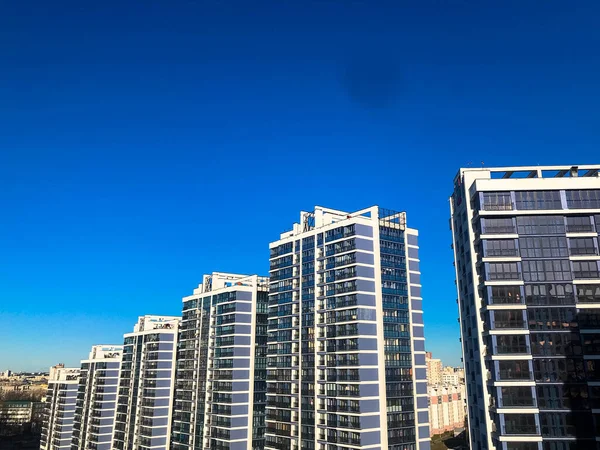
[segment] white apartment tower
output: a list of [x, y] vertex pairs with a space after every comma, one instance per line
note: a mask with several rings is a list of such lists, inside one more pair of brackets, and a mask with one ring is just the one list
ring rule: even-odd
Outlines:
[[280, 239], [270, 244], [270, 274], [268, 334], [266, 450], [344, 450], [348, 449], [429, 450], [430, 440], [423, 319], [417, 231], [406, 226], [406, 214], [375, 207], [351, 213], [318, 207], [312, 212], [303, 212], [291, 231], [281, 234]]
[[101, 450], [110, 450], [112, 446], [119, 374], [123, 349], [123, 345], [97, 345], [92, 347], [88, 359], [82, 360], [80, 373], [71, 450], [84, 450], [88, 449]]
[[580, 450], [597, 449], [600, 433], [600, 257], [598, 242], [600, 227], [600, 165], [588, 166], [547, 166], [461, 169], [454, 180], [454, 191], [451, 197], [451, 220], [461, 332], [466, 379], [470, 446], [472, 450]]
[[214, 273], [203, 277], [203, 282], [190, 296], [183, 298], [183, 311], [176, 377], [177, 381], [172, 433], [172, 450], [210, 449], [215, 450], [263, 450], [264, 444], [266, 389], [266, 361], [268, 278], [264, 277], [221, 273]]
[[124, 335], [123, 357], [120, 370], [117, 409], [112, 448], [122, 450], [168, 450], [170, 446], [170, 432], [174, 390], [175, 361], [177, 350], [177, 340], [180, 317], [147, 315], [139, 317], [133, 332]]
[[65, 368], [63, 364], [59, 364], [50, 368], [48, 382], [48, 387], [41, 436], [41, 450], [70, 450], [72, 437], [74, 416], [75, 412], [80, 369], [78, 368]]

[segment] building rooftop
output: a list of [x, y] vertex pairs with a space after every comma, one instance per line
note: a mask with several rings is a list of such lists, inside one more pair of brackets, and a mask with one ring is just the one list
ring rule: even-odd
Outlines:
[[294, 223], [292, 230], [282, 233], [280, 237], [282, 239], [293, 236], [312, 230], [328, 226], [346, 220], [358, 217], [363, 217], [367, 219], [378, 218], [383, 225], [390, 227], [395, 227], [404, 230], [406, 227], [406, 213], [387, 209], [377, 206], [373, 206], [353, 212], [348, 212], [327, 208], [320, 206], [316, 206], [312, 212], [301, 211], [299, 223]]
[[488, 172], [487, 178], [497, 179], [500, 178], [551, 178], [576, 177], [600, 177], [600, 164], [596, 165], [583, 165], [561, 166], [524, 166], [502, 167], [489, 167], [467, 168], [460, 168], [457, 178], [465, 172]]
[[255, 283], [259, 289], [268, 289], [269, 278], [267, 277], [256, 275], [250, 275], [226, 273], [220, 272], [214, 272], [211, 274], [204, 274], [202, 283], [194, 290], [193, 295], [197, 295], [229, 288], [237, 286], [253, 286]]

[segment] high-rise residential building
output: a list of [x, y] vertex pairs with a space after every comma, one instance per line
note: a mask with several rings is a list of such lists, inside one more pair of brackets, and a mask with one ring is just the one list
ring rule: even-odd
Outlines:
[[431, 352], [426, 352], [426, 358], [427, 380], [428, 384], [433, 385], [439, 385], [442, 381], [442, 377], [443, 365], [441, 360], [433, 358]]
[[359, 449], [422, 450], [430, 448], [425, 352], [419, 259], [418, 231], [406, 227], [406, 214], [373, 207], [352, 213], [318, 207], [312, 212], [303, 212], [291, 231], [281, 234], [280, 239], [270, 244], [270, 271], [266, 450], [328, 450]]
[[429, 386], [429, 396], [430, 404], [429, 408], [431, 431], [431, 435], [440, 435], [449, 432], [459, 432], [464, 429], [465, 411], [465, 388], [464, 384], [451, 385], [445, 385]]
[[214, 273], [203, 277], [203, 282], [190, 296], [183, 298], [183, 315], [180, 331], [176, 383], [176, 396], [173, 416], [172, 439], [172, 450], [210, 449], [215, 450], [256, 450], [264, 448], [266, 388], [266, 361], [268, 278], [263, 277], [222, 273]]
[[71, 445], [72, 435], [77, 396], [80, 368], [65, 368], [63, 364], [59, 364], [50, 368], [47, 393], [43, 418], [43, 422], [41, 434], [41, 450], [71, 450]]
[[175, 360], [177, 351], [177, 340], [180, 317], [147, 315], [139, 317], [133, 332], [124, 335], [123, 354], [119, 377], [119, 387], [113, 441], [113, 448], [123, 450], [166, 450], [170, 448], [169, 441], [174, 391]]
[[451, 222], [467, 392], [471, 450], [573, 450], [596, 449], [600, 423], [597, 412], [600, 407], [600, 276], [598, 242], [600, 227], [600, 165], [588, 166], [524, 167], [461, 169], [454, 181], [454, 192], [451, 198]]
[[97, 345], [92, 347], [88, 359], [82, 360], [80, 373], [71, 450], [85, 450], [89, 449], [102, 450], [110, 450], [112, 445], [119, 375], [123, 345]]

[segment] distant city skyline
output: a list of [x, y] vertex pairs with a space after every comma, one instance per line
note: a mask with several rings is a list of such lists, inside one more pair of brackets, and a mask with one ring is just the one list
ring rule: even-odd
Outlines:
[[244, 274], [268, 274], [268, 243], [303, 211], [318, 205], [354, 211], [373, 204], [405, 210], [419, 233], [426, 346], [447, 365], [461, 365], [448, 200], [459, 167], [597, 163], [600, 137], [596, 107], [600, 99], [600, 63], [596, 57], [600, 36], [595, 20], [600, 13], [597, 2], [544, 4], [516, 2], [512, 5], [386, 2], [375, 7], [369, 2], [152, 2], [54, 3], [38, 0], [4, 4], [1, 47], [3, 57], [0, 148], [0, 200], [5, 214], [0, 222], [0, 365], [15, 371], [39, 371], [58, 363], [77, 367], [93, 344], [121, 344], [122, 335], [141, 314], [180, 315], [181, 299], [201, 281], [203, 274], [221, 270]]

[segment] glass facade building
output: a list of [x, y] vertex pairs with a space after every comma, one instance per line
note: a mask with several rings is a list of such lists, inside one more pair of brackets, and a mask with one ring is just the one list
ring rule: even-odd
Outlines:
[[352, 213], [317, 207], [313, 213], [302, 212], [300, 222], [270, 245], [270, 276], [268, 330], [266, 449], [281, 450], [330, 450], [359, 449], [422, 450], [430, 448], [425, 352], [417, 231], [406, 227], [406, 214], [374, 207]]
[[600, 166], [536, 167], [461, 169], [454, 181], [454, 192], [451, 198], [451, 219], [461, 331], [467, 388], [469, 435], [472, 450], [554, 450], [597, 449], [600, 429], [600, 346], [596, 348], [600, 338], [600, 255], [598, 245], [600, 226]]
[[103, 345], [92, 346], [89, 358], [81, 362], [81, 366], [77, 396], [72, 443], [71, 450], [84, 450], [88, 449], [101, 450], [110, 450], [112, 446], [112, 440], [113, 436], [119, 373], [123, 346]]
[[266, 359], [268, 280], [264, 277], [219, 273], [204, 276], [203, 282], [191, 296], [183, 298], [183, 316], [180, 330], [176, 378], [176, 394], [174, 406], [171, 446], [174, 450], [210, 449], [215, 450], [263, 450], [264, 444], [266, 389]]
[[168, 450], [171, 425], [171, 415], [173, 402], [176, 349], [180, 317], [156, 316], [140, 316], [133, 332], [124, 335], [123, 353], [120, 371], [115, 424], [113, 438], [113, 448], [120, 450], [148, 450], [153, 449]]

